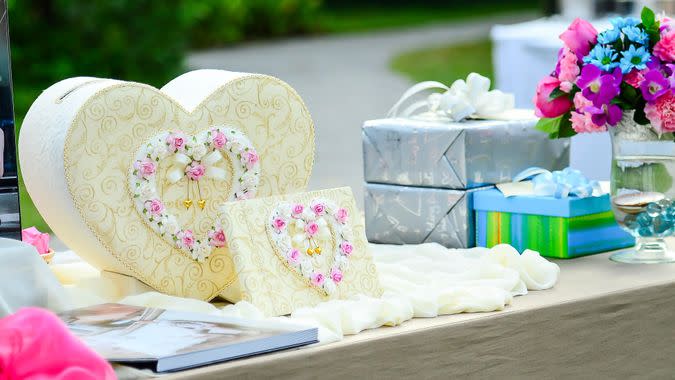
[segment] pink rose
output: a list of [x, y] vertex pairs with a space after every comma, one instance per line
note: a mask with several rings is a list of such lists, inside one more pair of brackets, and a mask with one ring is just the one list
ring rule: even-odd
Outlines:
[[292, 206], [292, 216], [295, 218], [299, 218], [302, 214], [304, 211], [304, 206], [300, 204], [294, 204], [296, 205]]
[[584, 97], [581, 91], [576, 93], [573, 99], [574, 107], [577, 110], [584, 110], [585, 108], [593, 105], [593, 103], [589, 100]]
[[675, 132], [675, 97], [672, 91], [668, 91], [663, 95], [656, 99], [656, 101], [652, 103], [647, 103], [644, 110], [646, 115], [653, 127], [659, 134], [671, 132]]
[[342, 252], [345, 256], [350, 256], [353, 250], [353, 248], [352, 244], [346, 241], [345, 241], [340, 244], [340, 248]]
[[184, 150], [185, 138], [182, 134], [176, 134], [172, 133], [167, 136], [166, 142], [169, 146], [171, 150], [175, 152], [180, 150]]
[[49, 253], [50, 249], [49, 247], [50, 239], [50, 235], [46, 233], [42, 233], [34, 227], [31, 227], [26, 229], [22, 230], [22, 241], [26, 243], [34, 246], [39, 254], [43, 255]]
[[336, 218], [339, 223], [344, 224], [348, 221], [348, 212], [346, 209], [342, 208], [341, 208], [337, 210], [336, 214]]
[[668, 31], [662, 35], [660, 40], [654, 45], [653, 52], [654, 55], [664, 61], [675, 61], [675, 31]]
[[142, 178], [147, 178], [155, 174], [156, 170], [156, 164], [150, 159], [147, 158], [141, 161], [137, 161], [134, 163], [134, 167], [138, 172], [138, 176]]
[[593, 122], [591, 118], [591, 114], [586, 112], [582, 113], [576, 112], [572, 112], [571, 115], [570, 120], [572, 124], [572, 128], [578, 133], [589, 133], [602, 132], [607, 131], [607, 126], [598, 126]]
[[591, 49], [591, 45], [594, 45], [597, 41], [597, 30], [588, 22], [579, 18], [576, 18], [564, 33], [562, 33], [559, 37], [564, 43], [567, 48], [569, 49], [579, 57], [583, 57], [589, 53]]
[[189, 179], [194, 181], [198, 181], [202, 177], [205, 175], [205, 169], [204, 165], [195, 161], [194, 161], [186, 168], [185, 172]]
[[249, 170], [253, 168], [253, 167], [259, 160], [259, 158], [255, 150], [249, 150], [245, 151], [242, 155], [242, 162], [246, 165]]
[[559, 116], [570, 110], [572, 103], [567, 96], [562, 96], [550, 101], [549, 97], [552, 91], [560, 86], [560, 82], [556, 77], [547, 76], [538, 84], [535, 97], [534, 97], [533, 101], [535, 105], [535, 113], [538, 117], [547, 118], [554, 118]]
[[281, 232], [286, 226], [286, 221], [283, 219], [278, 217], [273, 220], [273, 227], [278, 231], [276, 232]]
[[210, 239], [209, 244], [210, 246], [219, 248], [220, 247], [224, 247], [226, 244], [226, 237], [224, 231], [221, 229], [218, 230], [209, 232], [208, 236]]
[[343, 274], [339, 269], [335, 268], [333, 268], [330, 275], [332, 280], [336, 283], [337, 283], [341, 282], [343, 278]]
[[220, 132], [222, 131], [217, 130], [214, 134], [212, 140], [213, 145], [218, 149], [220, 149], [224, 147], [228, 140], [224, 133]]
[[185, 230], [178, 234], [183, 247], [190, 249], [194, 246], [195, 242], [194, 236], [192, 231], [190, 230]]
[[318, 233], [319, 228], [318, 224], [314, 222], [309, 222], [311, 223], [306, 224], [304, 229], [308, 236], [312, 237]]
[[311, 283], [316, 286], [320, 286], [324, 284], [325, 279], [323, 274], [316, 272], [314, 272], [311, 276]]
[[639, 88], [641, 83], [644, 79], [644, 73], [648, 70], [643, 70], [641, 71], [634, 69], [627, 74], [623, 77], [625, 82], [629, 84], [631, 86], [635, 88]]
[[573, 85], [576, 81], [580, 73], [577, 56], [570, 50], [566, 48], [563, 48], [563, 52], [560, 61], [560, 70], [558, 78], [561, 82], [561, 90], [567, 92], [571, 91]]
[[164, 206], [162, 202], [158, 199], [153, 199], [145, 202], [145, 206], [148, 211], [151, 215], [156, 216], [160, 215], [164, 210]]
[[110, 364], [87, 346], [70, 332], [64, 323], [54, 314], [46, 310], [38, 308], [24, 308], [0, 320], [0, 379], [88, 379], [115, 380], [116, 376]]
[[287, 257], [288, 261], [293, 264], [297, 264], [299, 262], [300, 256], [300, 251], [294, 248], [288, 252]]
[[311, 207], [312, 211], [318, 216], [320, 216], [324, 214], [325, 212], [325, 206], [323, 203], [319, 202], [316, 202], [311, 205]]

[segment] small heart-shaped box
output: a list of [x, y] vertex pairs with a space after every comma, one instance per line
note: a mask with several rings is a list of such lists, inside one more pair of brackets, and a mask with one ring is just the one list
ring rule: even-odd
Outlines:
[[57, 236], [80, 256], [99, 269], [130, 275], [167, 294], [210, 300], [236, 280], [234, 265], [228, 252], [218, 217], [219, 206], [229, 201], [304, 191], [312, 169], [314, 153], [314, 126], [308, 111], [299, 95], [285, 83], [270, 76], [213, 70], [198, 70], [181, 75], [159, 90], [143, 84], [106, 79], [81, 77], [58, 82], [43, 92], [34, 103], [25, 118], [19, 135], [19, 158], [25, 185], [37, 208]]
[[347, 299], [358, 294], [379, 297], [382, 293], [376, 267], [368, 250], [363, 217], [357, 210], [351, 189], [347, 187], [310, 192], [254, 199], [243, 202], [229, 202], [222, 206], [222, 224], [237, 273], [237, 279], [223, 292], [223, 296], [233, 302], [244, 300], [251, 302], [267, 315], [281, 315], [288, 314], [300, 307], [310, 306], [332, 299]]

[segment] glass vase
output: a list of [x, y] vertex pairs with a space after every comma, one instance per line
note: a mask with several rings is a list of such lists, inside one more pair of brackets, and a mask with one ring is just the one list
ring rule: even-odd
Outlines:
[[673, 179], [675, 175], [675, 145], [673, 133], [659, 134], [649, 125], [640, 125], [634, 122], [632, 112], [623, 114], [622, 121], [610, 130], [612, 145], [611, 191], [611, 203], [615, 218], [621, 227], [636, 237], [636, 247], [615, 253], [609, 258], [614, 261], [626, 263], [668, 263], [675, 262], [675, 253], [669, 250], [664, 238], [675, 234], [675, 204], [671, 201], [675, 195], [675, 185]]

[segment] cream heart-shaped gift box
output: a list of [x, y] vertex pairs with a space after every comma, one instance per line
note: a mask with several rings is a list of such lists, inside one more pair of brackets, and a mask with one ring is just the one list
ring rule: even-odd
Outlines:
[[197, 70], [178, 77], [160, 89], [139, 83], [84, 77], [66, 79], [46, 89], [32, 105], [21, 127], [18, 152], [24, 183], [37, 208], [57, 236], [80, 256], [99, 269], [130, 275], [167, 294], [209, 300], [225, 290], [236, 278], [234, 266], [226, 247], [218, 220], [218, 208], [226, 201], [303, 191], [310, 177], [314, 156], [314, 128], [310, 115], [298, 94], [287, 84], [270, 76], [213, 70]]

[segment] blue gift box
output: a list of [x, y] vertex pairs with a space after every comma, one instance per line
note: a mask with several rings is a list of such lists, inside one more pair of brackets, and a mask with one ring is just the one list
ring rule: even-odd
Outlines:
[[633, 237], [618, 226], [611, 210], [610, 200], [607, 194], [601, 196], [581, 198], [576, 197], [558, 198], [546, 196], [518, 196], [506, 198], [497, 188], [476, 192], [473, 198], [476, 221], [476, 242], [478, 246], [489, 247], [506, 242], [521, 252], [528, 248], [537, 251], [544, 256], [558, 258], [569, 258], [632, 246], [635, 242]]

